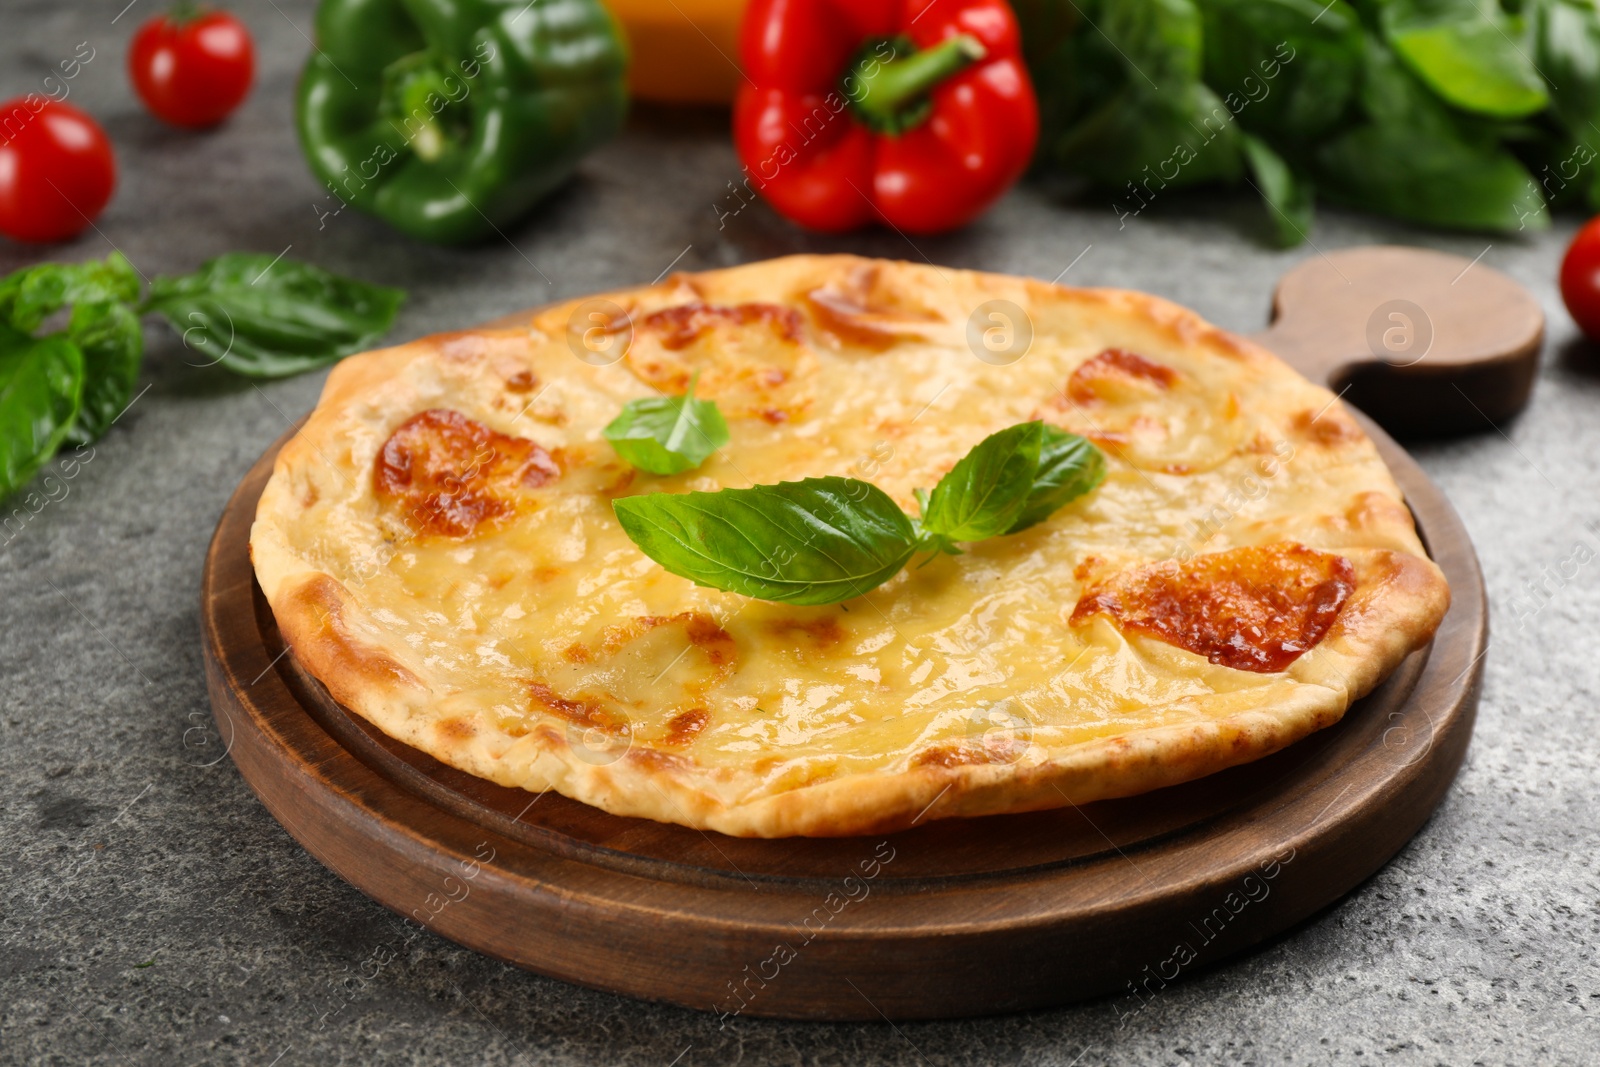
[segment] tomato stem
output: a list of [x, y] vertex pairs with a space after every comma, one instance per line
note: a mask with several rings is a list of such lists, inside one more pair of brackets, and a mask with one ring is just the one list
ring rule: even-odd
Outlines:
[[904, 134], [927, 119], [932, 110], [928, 92], [986, 55], [986, 49], [974, 36], [962, 34], [944, 40], [930, 49], [919, 50], [904, 36], [868, 42], [848, 67], [841, 86], [859, 120], [879, 133]]
[[166, 17], [174, 26], [181, 26], [199, 17], [206, 12], [206, 8], [195, 0], [175, 0], [168, 9]]

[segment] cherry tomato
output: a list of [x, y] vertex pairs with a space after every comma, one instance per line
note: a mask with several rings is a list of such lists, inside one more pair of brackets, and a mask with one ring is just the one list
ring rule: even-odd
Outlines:
[[179, 127], [204, 128], [220, 122], [237, 107], [250, 90], [254, 69], [254, 53], [250, 35], [242, 23], [224, 11], [203, 11], [188, 17], [180, 10], [150, 19], [142, 25], [132, 41], [128, 57], [130, 78], [143, 102], [158, 117]]
[[44, 242], [64, 240], [85, 229], [102, 210], [114, 190], [116, 174], [112, 147], [103, 130], [91, 117], [74, 107], [33, 94], [0, 104], [0, 232], [19, 241]]
[[1569, 246], [1562, 263], [1560, 274], [1560, 286], [1564, 302], [1570, 314], [1589, 339], [1600, 341], [1600, 217], [1596, 217], [1581, 228]]

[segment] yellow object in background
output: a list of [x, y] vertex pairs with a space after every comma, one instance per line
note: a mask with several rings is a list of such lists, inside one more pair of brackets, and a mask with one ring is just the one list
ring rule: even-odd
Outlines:
[[627, 33], [631, 54], [630, 89], [635, 98], [676, 103], [730, 103], [741, 76], [738, 67], [737, 38], [746, 0], [606, 0]]

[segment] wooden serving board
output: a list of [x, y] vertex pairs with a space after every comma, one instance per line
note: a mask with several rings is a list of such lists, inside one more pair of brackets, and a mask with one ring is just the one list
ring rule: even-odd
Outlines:
[[1477, 261], [1428, 249], [1400, 246], [1359, 246], [1311, 256], [1281, 278], [1274, 293], [1271, 324], [1253, 337], [1311, 380], [1326, 386], [1402, 439], [1486, 432], [1522, 411], [1530, 399], [1544, 337], [1544, 313], [1537, 299], [1515, 280]]
[[857, 1020], [932, 1018], [1014, 1011], [1109, 994], [1118, 1014], [1135, 1013], [1167, 984], [1280, 932], [1336, 900], [1379, 868], [1420, 828], [1453, 781], [1471, 734], [1487, 637], [1485, 591], [1469, 537], [1447, 500], [1399, 446], [1369, 422], [1367, 426], [1406, 494], [1425, 541], [1450, 582], [1454, 602], [1431, 648], [1417, 652], [1338, 724], [1259, 762], [1144, 796], [1024, 815], [937, 821], [883, 838], [748, 840], [611, 815], [553, 794], [531, 794], [472, 778], [382, 735], [335, 703], [286, 650], [250, 565], [247, 543], [254, 511], [281, 440], [245, 476], [219, 522], [203, 571], [202, 614], [208, 685], [218, 727], [242, 775], [285, 829], [335, 873], [380, 903], [451, 940], [525, 968], [591, 987], [728, 1015]]

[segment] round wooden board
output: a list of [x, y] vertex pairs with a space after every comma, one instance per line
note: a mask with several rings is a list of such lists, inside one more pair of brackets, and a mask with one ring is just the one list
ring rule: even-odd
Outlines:
[[288, 655], [249, 564], [248, 539], [256, 504], [282, 441], [267, 451], [238, 487], [215, 531], [203, 574], [202, 613], [208, 684], [218, 727], [240, 772], [279, 822], [320, 861], [370, 897], [453, 941], [540, 973], [614, 992], [725, 1014], [821, 1019], [912, 1019], [998, 1013], [1117, 993], [1116, 1011], [1131, 1012], [1167, 983], [1276, 934], [1334, 901], [1379, 868], [1420, 828], [1453, 781], [1471, 736], [1487, 635], [1484, 591], [1475, 552], [1450, 503], [1397, 444], [1366, 423], [1410, 501], [1427, 545], [1450, 581], [1454, 603], [1431, 648], [1417, 652], [1337, 725], [1256, 763], [1144, 796], [1024, 815], [936, 821], [883, 838], [750, 840], [611, 815], [552, 793], [537, 795], [475, 779], [387, 738], [339, 706]]

